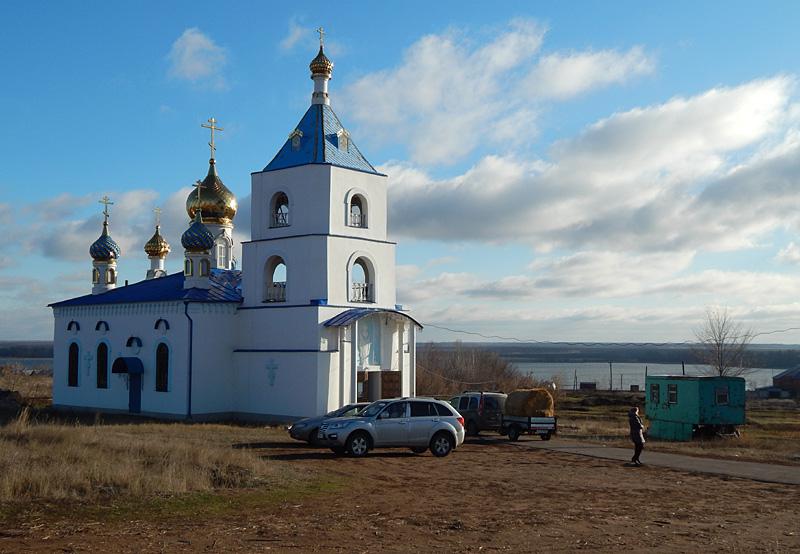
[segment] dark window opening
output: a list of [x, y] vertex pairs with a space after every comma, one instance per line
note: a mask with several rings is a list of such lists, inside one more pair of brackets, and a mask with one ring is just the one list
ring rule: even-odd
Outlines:
[[96, 384], [99, 389], [108, 389], [108, 346], [104, 343], [100, 343], [97, 348], [96, 365]]
[[71, 343], [68, 353], [68, 386], [73, 387], [78, 387], [79, 355], [79, 349], [77, 343]]
[[717, 387], [715, 391], [716, 403], [718, 405], [727, 405], [729, 402], [729, 390], [727, 386], [722, 387]]
[[157, 348], [156, 353], [156, 392], [168, 392], [168, 380], [169, 350], [167, 345], [163, 343], [160, 343]]

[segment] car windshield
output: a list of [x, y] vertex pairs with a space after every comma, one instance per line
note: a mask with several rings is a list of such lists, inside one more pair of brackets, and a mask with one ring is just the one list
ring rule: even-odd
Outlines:
[[356, 411], [356, 405], [348, 404], [325, 414], [325, 417], [330, 418], [334, 417], [338, 417], [346, 415], [353, 415]]
[[388, 403], [384, 401], [377, 401], [365, 407], [362, 411], [358, 413], [358, 416], [363, 417], [373, 417], [379, 413]]

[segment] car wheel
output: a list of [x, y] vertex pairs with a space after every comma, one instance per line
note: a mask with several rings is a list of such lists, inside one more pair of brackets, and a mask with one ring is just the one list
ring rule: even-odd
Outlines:
[[349, 436], [346, 442], [346, 448], [353, 457], [362, 457], [366, 455], [369, 449], [369, 439], [365, 432], [356, 432]]
[[517, 441], [518, 440], [520, 436], [520, 432], [518, 427], [517, 426], [513, 426], [508, 429], [508, 436], [509, 440], [513, 441]]
[[417, 454], [421, 454], [427, 451], [429, 449], [426, 447], [411, 447], [410, 449], [413, 453]]
[[312, 446], [317, 446], [318, 444], [318, 433], [319, 429], [318, 428], [313, 428], [308, 436], [307, 443]]
[[541, 435], [541, 439], [545, 441], [549, 441], [551, 438], [551, 433], [548, 432], [548, 433]]
[[478, 427], [475, 421], [471, 420], [467, 422], [466, 430], [466, 434], [469, 436], [477, 436], [479, 433]]
[[431, 440], [430, 449], [434, 456], [439, 457], [445, 457], [451, 452], [454, 447], [454, 442], [452, 436], [445, 432], [438, 432]]

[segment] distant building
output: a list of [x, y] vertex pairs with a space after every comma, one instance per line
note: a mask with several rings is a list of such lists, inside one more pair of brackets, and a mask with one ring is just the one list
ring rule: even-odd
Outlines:
[[773, 377], [773, 386], [789, 392], [792, 397], [800, 398], [800, 366], [791, 369], [788, 369]]
[[321, 46], [310, 67], [314, 88], [310, 106], [268, 166], [251, 174], [251, 240], [244, 243], [241, 270], [232, 257], [234, 219], [239, 204], [219, 178], [214, 153], [215, 119], [209, 119], [211, 157], [207, 175], [187, 199], [188, 226], [181, 238], [184, 271], [166, 275], [164, 260], [171, 250], [158, 224], [144, 249], [151, 263], [143, 281], [118, 287], [118, 267], [122, 253], [109, 231], [109, 199], [104, 197], [105, 210], [101, 236], [89, 247], [92, 260], [91, 294], [51, 304], [55, 320], [53, 402], [59, 408], [137, 413], [174, 418], [239, 418], [280, 419], [320, 414], [351, 402], [415, 394], [415, 334], [420, 325], [396, 304], [395, 243], [387, 239], [387, 178], [367, 161], [330, 106], [328, 88], [333, 66]]

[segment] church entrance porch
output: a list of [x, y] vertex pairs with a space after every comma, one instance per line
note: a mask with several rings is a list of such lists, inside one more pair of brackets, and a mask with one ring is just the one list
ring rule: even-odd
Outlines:
[[128, 409], [129, 413], [138, 414], [141, 412], [142, 378], [144, 368], [140, 359], [135, 357], [119, 357], [114, 362], [112, 366], [112, 374], [127, 374], [127, 378], [129, 395]]
[[402, 397], [402, 375], [400, 371], [390, 371], [359, 371], [358, 376], [358, 402], [371, 402], [382, 399]]

